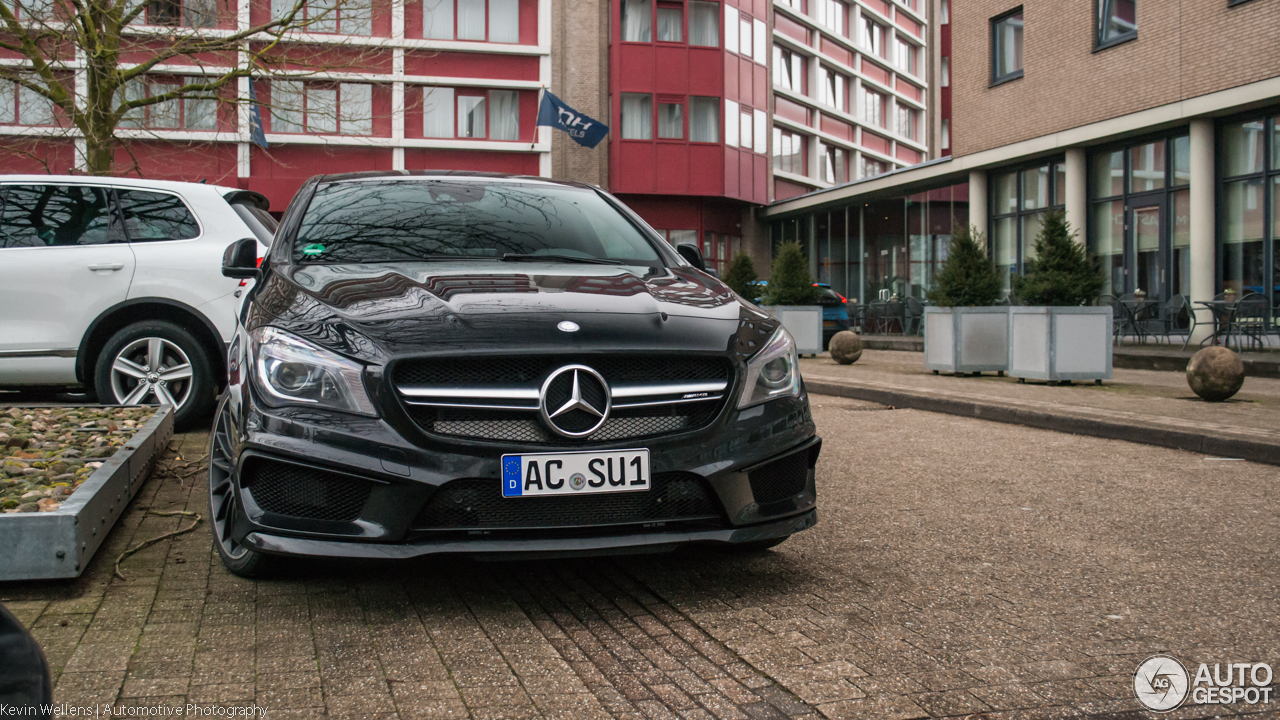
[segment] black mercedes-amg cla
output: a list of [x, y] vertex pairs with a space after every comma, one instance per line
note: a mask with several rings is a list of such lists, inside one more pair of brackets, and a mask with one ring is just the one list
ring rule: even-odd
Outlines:
[[228, 356], [229, 384], [216, 412], [208, 476], [212, 527], [222, 562], [239, 575], [261, 574], [282, 556], [402, 558], [439, 553], [541, 556], [668, 550], [692, 542], [743, 548], [767, 548], [816, 523], [814, 468], [820, 450], [792, 339], [785, 329], [706, 272], [696, 245], [673, 248], [615, 198], [590, 186], [498, 174], [401, 172], [315, 177], [305, 184], [287, 209], [267, 257], [259, 265], [252, 239], [228, 247], [223, 274], [258, 280], [247, 294]]

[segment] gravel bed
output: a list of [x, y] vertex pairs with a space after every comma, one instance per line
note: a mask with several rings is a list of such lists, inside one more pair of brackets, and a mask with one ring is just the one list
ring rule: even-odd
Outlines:
[[156, 411], [153, 407], [69, 407], [17, 407], [0, 409], [0, 511], [5, 513], [53, 511], [101, 465], [129, 440]]

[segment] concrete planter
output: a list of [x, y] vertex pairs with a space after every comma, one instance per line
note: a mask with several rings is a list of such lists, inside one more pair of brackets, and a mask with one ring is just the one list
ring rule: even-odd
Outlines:
[[55, 510], [49, 512], [0, 514], [0, 548], [4, 549], [0, 559], [0, 581], [72, 578], [80, 575], [147, 476], [157, 455], [163, 451], [173, 434], [173, 408], [163, 405], [121, 449], [108, 459], [71, 495]]
[[924, 312], [924, 345], [926, 369], [938, 372], [963, 373], [1004, 371], [1008, 369], [1008, 313], [1010, 308], [1006, 306], [983, 307], [925, 307]]
[[796, 341], [798, 355], [823, 353], [823, 308], [819, 306], [764, 306], [760, 308], [777, 319]]
[[1016, 306], [1008, 309], [1008, 370], [1011, 377], [1052, 381], [1073, 380], [1102, 380], [1112, 378], [1112, 307], [1070, 307]]

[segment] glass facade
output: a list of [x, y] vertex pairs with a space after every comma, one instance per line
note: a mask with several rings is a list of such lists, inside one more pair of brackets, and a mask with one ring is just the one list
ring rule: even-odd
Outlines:
[[774, 248], [782, 242], [799, 241], [807, 253], [816, 282], [826, 283], [843, 296], [861, 303], [873, 302], [883, 294], [925, 299], [948, 250], [953, 227], [968, 223], [968, 184], [960, 184], [905, 196], [851, 205], [774, 222], [771, 227]]
[[1001, 277], [1005, 294], [1010, 291], [1012, 276], [1023, 272], [1026, 261], [1035, 258], [1035, 239], [1039, 233], [1046, 213], [1054, 209], [1061, 209], [1064, 203], [1065, 165], [1060, 161], [1046, 161], [1034, 166], [993, 173], [989, 180], [992, 196], [991, 216], [992, 222], [989, 232], [989, 248], [991, 256]]
[[1280, 296], [1280, 216], [1277, 211], [1280, 200], [1280, 114], [1229, 121], [1221, 127], [1221, 164], [1223, 177], [1220, 191], [1218, 279], [1219, 290], [1232, 290], [1241, 298], [1250, 293], [1261, 293], [1267, 297], [1267, 304], [1275, 308]]
[[1142, 292], [1150, 299], [1164, 302], [1178, 295], [1190, 296], [1190, 234], [1189, 215], [1190, 143], [1188, 135], [1179, 134], [1101, 150], [1090, 154], [1088, 183], [1090, 202], [1088, 251], [1100, 265], [1105, 276], [1102, 293], [1117, 297]]

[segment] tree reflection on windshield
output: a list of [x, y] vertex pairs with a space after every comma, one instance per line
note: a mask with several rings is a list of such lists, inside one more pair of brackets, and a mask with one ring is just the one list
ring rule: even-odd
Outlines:
[[369, 263], [463, 259], [500, 259], [506, 254], [539, 255], [615, 260], [631, 265], [661, 266], [659, 254], [642, 233], [599, 195], [589, 189], [555, 185], [504, 181], [445, 179], [396, 179], [381, 181], [336, 182], [320, 186], [309, 204], [294, 245], [294, 260], [300, 263]]

